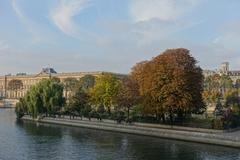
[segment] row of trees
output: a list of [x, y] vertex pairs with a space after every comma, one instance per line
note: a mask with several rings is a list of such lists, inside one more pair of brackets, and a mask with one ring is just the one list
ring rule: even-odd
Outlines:
[[[68, 78], [62, 83], [52, 79], [44, 80], [30, 89], [28, 93], [17, 105], [16, 112], [19, 117], [27, 113], [36, 118], [37, 114], [45, 114], [49, 115], [61, 112], [66, 114], [89, 115], [96, 113], [99, 115], [107, 115], [109, 118], [116, 114], [122, 113], [121, 115], [127, 118], [127, 122], [133, 113], [138, 117], [153, 117], [158, 121], [162, 120], [164, 122], [169, 119], [172, 123], [175, 119], [185, 117], [189, 114], [194, 113], [200, 113], [204, 112], [205, 108], [202, 97], [203, 85], [203, 77], [201, 68], [197, 65], [197, 61], [192, 57], [187, 49], [179, 48], [181, 49], [170, 49], [148, 61], [144, 61], [137, 64], [133, 67], [130, 74], [120, 78], [115, 76], [112, 74], [106, 74], [96, 77], [88, 75], [79, 80], [79, 81], [73, 78]], [[68, 93], [65, 101], [63, 97], [63, 89]]]
[[236, 114], [240, 115], [240, 100], [239, 96], [240, 90], [240, 79], [236, 80], [235, 82], [227, 75], [214, 74], [214, 75], [207, 76], [204, 81], [204, 88], [203, 97], [207, 105], [208, 104], [213, 104], [222, 102], [221, 103], [222, 107], [226, 109], [230, 109], [236, 113]]
[[213, 113], [214, 117], [213, 124], [213, 128], [221, 129], [234, 128], [239, 126], [240, 124], [240, 95], [239, 97], [240, 89], [240, 79], [233, 81], [230, 76], [229, 76], [225, 74], [219, 74], [217, 73], [212, 75], [205, 77], [204, 82], [204, 88], [203, 97], [206, 104], [210, 107], [210, 106], [215, 107], [215, 109]]

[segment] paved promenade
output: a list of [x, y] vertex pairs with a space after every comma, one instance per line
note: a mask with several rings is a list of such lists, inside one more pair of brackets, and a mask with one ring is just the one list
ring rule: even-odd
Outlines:
[[[235, 147], [240, 148], [240, 131], [230, 132], [225, 132], [218, 130], [205, 129], [197, 128], [184, 127], [164, 125], [152, 124], [141, 123], [127, 124], [118, 124], [114, 121], [110, 120], [104, 120], [101, 122], [96, 119], [91, 119], [91, 121], [85, 118], [82, 120], [79, 118], [73, 119], [69, 119], [71, 118], [65, 116], [65, 118], [49, 118], [49, 117], [36, 121], [38, 122], [72, 126], [79, 127], [83, 127], [87, 128], [105, 130], [133, 134], [163, 138], [179, 140], [195, 142], [219, 145], [231, 147]], [[25, 116], [21, 119], [25, 120], [32, 121], [31, 117]]]
[[232, 137], [230, 138], [240, 140], [240, 130], [236, 131], [230, 132], [225, 132], [221, 134], [226, 137]]

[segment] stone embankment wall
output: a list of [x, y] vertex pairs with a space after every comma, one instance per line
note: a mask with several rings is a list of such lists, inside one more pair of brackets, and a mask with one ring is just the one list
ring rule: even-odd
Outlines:
[[[231, 133], [215, 130], [195, 128], [174, 126], [162, 125], [153, 124], [135, 123], [130, 125], [128, 124], [118, 124], [112, 121], [108, 120], [104, 120], [104, 122], [100, 122], [95, 120], [90, 121], [86, 120], [74, 119], [76, 120], [71, 120], [67, 118], [45, 118], [37, 121], [37, 122], [46, 123], [50, 123], [54, 124], [71, 126], [78, 127], [83, 127], [87, 128], [104, 130], [109, 131], [119, 132], [133, 134], [163, 138], [179, 140], [195, 142], [202, 143], [234, 147], [240, 148], [240, 133]], [[23, 120], [34, 121], [30, 117], [25, 116], [22, 118]]]

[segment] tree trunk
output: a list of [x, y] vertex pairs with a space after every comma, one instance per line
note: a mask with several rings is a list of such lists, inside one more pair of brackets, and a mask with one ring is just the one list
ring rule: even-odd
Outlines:
[[162, 122], [165, 123], [166, 122], [165, 115], [163, 112], [161, 115]]
[[183, 114], [182, 110], [179, 109], [177, 114], [178, 118], [182, 124], [183, 118]]
[[130, 111], [130, 107], [127, 107], [127, 121], [129, 124], [129, 119]]
[[170, 120], [171, 126], [173, 123], [173, 114], [174, 113], [170, 112]]
[[111, 114], [111, 110], [110, 107], [107, 107], [109, 115]]

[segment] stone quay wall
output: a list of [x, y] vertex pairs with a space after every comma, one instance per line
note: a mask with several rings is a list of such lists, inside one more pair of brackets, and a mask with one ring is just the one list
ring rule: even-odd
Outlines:
[[186, 141], [201, 143], [231, 147], [240, 148], [240, 131], [232, 132], [225, 132], [217, 130], [205, 129], [185, 127], [171, 126], [166, 125], [150, 124], [139, 123], [129, 124], [117, 124], [116, 122], [109, 120], [104, 120], [102, 123], [94, 119], [90, 121], [86, 119], [82, 120], [78, 119], [61, 118], [52, 118], [46, 117], [42, 119], [38, 120], [34, 120], [28, 116], [24, 116], [22, 119], [25, 121], [32, 121], [40, 123], [49, 123], [53, 124], [70, 126], [79, 127], [109, 131], [140, 135], [156, 137], [170, 139]]

